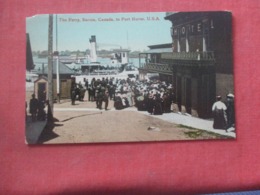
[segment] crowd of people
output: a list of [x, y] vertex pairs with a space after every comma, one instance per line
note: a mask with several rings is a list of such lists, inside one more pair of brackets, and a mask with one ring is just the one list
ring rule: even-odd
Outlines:
[[164, 113], [168, 113], [171, 112], [171, 106], [174, 101], [174, 91], [172, 85], [165, 82], [161, 82], [161, 81], [156, 80], [154, 81], [147, 81], [137, 82], [134, 88], [134, 90], [135, 104], [138, 110], [150, 112], [148, 113], [155, 115], [160, 115]]
[[93, 78], [90, 82], [86, 79], [84, 81], [84, 87], [81, 82], [77, 83], [74, 81], [72, 82], [71, 93], [71, 102], [74, 106], [76, 100], [83, 101], [86, 89], [88, 92], [88, 101], [96, 102], [96, 108], [102, 109], [102, 104], [105, 104], [104, 108], [108, 111], [108, 106], [109, 100], [113, 100], [115, 105], [113, 105], [116, 110], [120, 110], [129, 107], [136, 106], [139, 111], [147, 111], [151, 114], [157, 115], [171, 112], [171, 106], [174, 100], [173, 88], [171, 84], [164, 82], [156, 80], [152, 81], [139, 81], [128, 79], [113, 79], [115, 78], [107, 79], [109, 78], [97, 79]]

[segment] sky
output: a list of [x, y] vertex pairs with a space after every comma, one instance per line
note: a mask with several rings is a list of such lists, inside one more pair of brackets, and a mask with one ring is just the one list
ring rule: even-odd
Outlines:
[[[108, 50], [113, 49], [126, 48], [132, 51], [142, 51], [150, 49], [146, 46], [160, 44], [171, 43], [171, 37], [170, 32], [171, 22], [164, 19], [165, 15], [165, 12], [147, 12], [143, 13], [133, 13], [83, 14], [53, 14], [53, 50], [63, 51], [67, 50], [74, 51], [79, 50], [84, 51], [90, 48], [89, 40], [92, 35], [95, 35], [97, 43], [98, 49], [106, 49]], [[49, 14], [39, 15], [26, 18], [26, 32], [29, 33], [31, 45], [33, 51], [42, 51], [48, 49], [48, 30]], [[57, 32], [58, 42], [56, 42], [56, 25], [57, 27]]]

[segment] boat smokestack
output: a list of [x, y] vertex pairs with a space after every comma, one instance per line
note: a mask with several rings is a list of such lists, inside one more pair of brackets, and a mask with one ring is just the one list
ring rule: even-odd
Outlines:
[[89, 38], [90, 46], [90, 61], [93, 62], [97, 62], [97, 58], [96, 45], [96, 36], [92, 35], [90, 39]]

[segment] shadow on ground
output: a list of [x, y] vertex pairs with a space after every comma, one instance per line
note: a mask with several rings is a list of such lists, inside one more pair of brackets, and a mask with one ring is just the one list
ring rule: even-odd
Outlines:
[[56, 124], [54, 123], [60, 121], [56, 119], [52, 119], [54, 120], [48, 122], [46, 126], [42, 132], [37, 142], [39, 144], [43, 144], [45, 142], [53, 139], [59, 137], [59, 135], [54, 132], [53, 131], [54, 128], [58, 126], [63, 126], [63, 124]]

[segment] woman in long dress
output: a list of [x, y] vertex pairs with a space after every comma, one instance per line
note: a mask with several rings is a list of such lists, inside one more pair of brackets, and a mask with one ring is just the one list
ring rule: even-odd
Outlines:
[[227, 120], [226, 111], [227, 109], [226, 105], [220, 100], [222, 99], [221, 96], [217, 96], [217, 101], [213, 104], [212, 109], [214, 119], [213, 128], [216, 129], [226, 129], [227, 127]]

